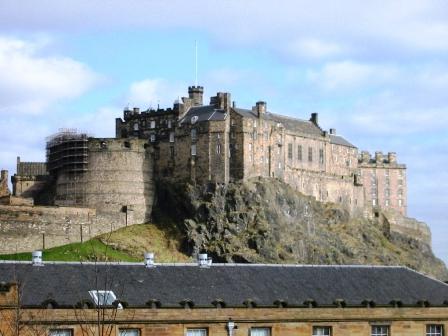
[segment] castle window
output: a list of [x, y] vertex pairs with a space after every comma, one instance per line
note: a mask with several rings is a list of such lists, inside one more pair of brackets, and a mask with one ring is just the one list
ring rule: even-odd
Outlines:
[[390, 204], [390, 203], [389, 199], [386, 199], [385, 201], [385, 205], [387, 208]]
[[264, 139], [267, 141], [269, 139], [269, 135], [268, 131], [264, 131]]
[[258, 121], [254, 120], [254, 125], [252, 126], [257, 127], [257, 122]]
[[398, 180], [398, 185], [401, 186], [403, 185], [403, 180], [401, 179]]
[[192, 130], [191, 128], [191, 139], [192, 141], [196, 141], [197, 139], [197, 131], [194, 127]]
[[175, 146], [170, 146], [170, 157], [173, 158], [174, 158], [175, 155], [173, 154], [175, 154], [174, 147]]
[[154, 129], [156, 124], [155, 120], [151, 120], [150, 123], [150, 128], [153, 129]]
[[377, 325], [379, 326], [372, 326], [371, 331], [371, 336], [389, 336], [389, 326], [381, 326]]
[[169, 136], [169, 140], [172, 144], [174, 142], [175, 136], [174, 132], [170, 132]]
[[235, 132], [231, 132], [230, 135], [233, 140], [235, 137]]
[[432, 325], [427, 325], [426, 328], [426, 336], [443, 336], [443, 325], [438, 325], [434, 324]]
[[253, 140], [257, 140], [257, 131], [255, 130], [252, 132], [252, 136]]
[[398, 170], [398, 174], [401, 178], [403, 175], [403, 170]]
[[319, 149], [319, 163], [322, 164], [324, 163], [324, 153], [323, 149]]
[[387, 168], [385, 171], [385, 176], [388, 177], [389, 175], [389, 171]]
[[294, 144], [290, 143], [288, 145], [288, 159], [292, 160], [293, 156], [293, 145]]
[[130, 142], [126, 141], [124, 143], [124, 147], [127, 148], [131, 148], [131, 146]]
[[385, 195], [386, 197], [390, 197], [390, 189], [385, 189]]
[[327, 326], [314, 326], [313, 329], [313, 336], [331, 336], [331, 327]]
[[313, 151], [312, 147], [309, 147], [308, 150], [308, 162], [312, 162], [313, 160]]
[[377, 204], [377, 200], [376, 199], [372, 199], [372, 206], [376, 206]]
[[155, 142], [156, 140], [156, 135], [155, 134], [151, 134], [150, 136], [150, 140], [151, 142]]
[[231, 121], [231, 126], [234, 126], [235, 124], [235, 119], [232, 118]]
[[399, 199], [398, 202], [398, 206], [400, 206], [400, 208], [403, 204], [402, 199]]
[[216, 152], [218, 155], [221, 154], [221, 144], [217, 144], [216, 148]]
[[168, 120], [167, 121], [167, 127], [170, 128], [172, 127], [172, 120], [170, 119]]
[[221, 137], [220, 133], [217, 133], [217, 139], [220, 139]]
[[401, 189], [399, 189], [398, 192], [399, 197], [402, 197], [403, 195], [403, 190]]
[[302, 145], [298, 145], [297, 155], [297, 159], [298, 161], [302, 161]]
[[191, 154], [192, 156], [196, 156], [197, 155], [196, 150], [196, 144], [192, 144], [191, 147]]
[[133, 127], [134, 131], [138, 131], [139, 129], [139, 124], [138, 123], [134, 123]]

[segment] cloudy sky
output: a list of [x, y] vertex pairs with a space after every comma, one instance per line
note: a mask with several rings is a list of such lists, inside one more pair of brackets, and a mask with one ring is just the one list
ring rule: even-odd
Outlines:
[[197, 0], [191, 1], [81, 0], [75, 1], [1, 0], [0, 8], [0, 166], [14, 173], [16, 156], [20, 155], [24, 161], [44, 161], [45, 137], [65, 127], [76, 128], [103, 137], [114, 135], [114, 118], [121, 115], [123, 107], [169, 106], [195, 81], [194, 58], [195, 39], [198, 44], [198, 79], [208, 97], [219, 91], [230, 91], [238, 106], [251, 107], [258, 99], [266, 100], [271, 111], [307, 119], [311, 112], [318, 112], [323, 128], [333, 127], [363, 150], [397, 151], [399, 161], [408, 165], [409, 215], [427, 222], [432, 228], [434, 250], [439, 257], [448, 263], [448, 227], [445, 213], [448, 205], [448, 2], [427, 0], [379, 1], [260, 1], [230, 1]]

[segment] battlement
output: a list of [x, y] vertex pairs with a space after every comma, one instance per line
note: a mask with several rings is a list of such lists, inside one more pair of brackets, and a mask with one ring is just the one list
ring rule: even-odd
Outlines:
[[393, 166], [396, 168], [406, 168], [405, 164], [399, 164], [397, 161], [397, 154], [394, 152], [389, 152], [385, 155], [380, 151], [376, 151], [373, 156], [367, 151], [362, 151], [359, 157], [358, 161], [361, 166], [370, 166], [375, 167], [380, 166], [385, 167], [389, 166]]

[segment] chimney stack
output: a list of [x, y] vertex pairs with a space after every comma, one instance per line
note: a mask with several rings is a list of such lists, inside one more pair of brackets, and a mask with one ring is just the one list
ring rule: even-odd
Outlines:
[[32, 252], [32, 265], [35, 266], [43, 266], [42, 253], [42, 251], [38, 250]]
[[329, 130], [331, 135], [336, 135], [336, 129], [334, 128], [330, 128], [330, 130]]
[[381, 151], [377, 151], [376, 153], [375, 151], [375, 160], [377, 164], [383, 163], [383, 153]]
[[397, 156], [395, 152], [389, 152], [388, 155], [388, 160], [389, 164], [393, 164], [397, 163]]
[[207, 253], [200, 253], [198, 256], [198, 266], [201, 268], [206, 268], [210, 267], [212, 263], [212, 259], [208, 257]]
[[262, 101], [259, 101], [257, 102], [256, 103], [255, 109], [259, 118], [260, 117], [267, 111], [267, 106], [266, 102]]
[[310, 120], [314, 125], [318, 126], [318, 113], [313, 112], [312, 114], [311, 112], [311, 116]]
[[150, 268], [155, 267], [154, 260], [154, 253], [150, 252], [145, 252], [144, 254], [144, 258], [145, 266], [146, 268]]

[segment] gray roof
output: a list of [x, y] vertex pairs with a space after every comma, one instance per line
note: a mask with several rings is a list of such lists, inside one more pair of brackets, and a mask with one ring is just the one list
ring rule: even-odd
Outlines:
[[335, 144], [349, 147], [356, 148], [356, 146], [355, 146], [349, 142], [344, 138], [342, 136], [334, 135], [330, 134], [330, 142], [331, 144]]
[[344, 299], [347, 306], [360, 306], [364, 300], [373, 300], [376, 305], [390, 305], [391, 300], [400, 300], [405, 305], [415, 305], [419, 301], [427, 300], [432, 306], [442, 305], [448, 298], [448, 285], [428, 277], [404, 267], [370, 266], [324, 266], [215, 264], [208, 268], [201, 268], [193, 264], [173, 265], [158, 265], [153, 268], [145, 268], [143, 264], [91, 264], [69, 263], [48, 263], [41, 267], [21, 262], [0, 262], [0, 282], [11, 282], [17, 279], [23, 288], [23, 305], [27, 306], [40, 305], [47, 300], [53, 300], [60, 306], [71, 306], [89, 298], [88, 290], [113, 290], [117, 297], [131, 306], [144, 306], [151, 299], [159, 300], [163, 307], [180, 307], [181, 300], [191, 300], [196, 307], [213, 307], [212, 302], [218, 299], [223, 300], [227, 307], [240, 307], [248, 299], [253, 301], [258, 306], [273, 306], [275, 301], [284, 300], [291, 306], [303, 306], [305, 300], [313, 299], [318, 306], [333, 306], [335, 300]]
[[[318, 136], [322, 135], [322, 130], [312, 122], [307, 120], [303, 120], [291, 117], [276, 114], [269, 112], [265, 112], [263, 119], [267, 120], [282, 124], [286, 129], [294, 132], [301, 133], [309, 134]], [[251, 110], [238, 108], [234, 108], [234, 111], [244, 117], [249, 118], [257, 118], [257, 114]]]
[[195, 116], [197, 117], [196, 122], [211, 121], [218, 121], [225, 120], [227, 116], [225, 110], [218, 109], [213, 105], [207, 105], [203, 106], [191, 107], [185, 115], [180, 121], [180, 123], [191, 123], [191, 118]]

